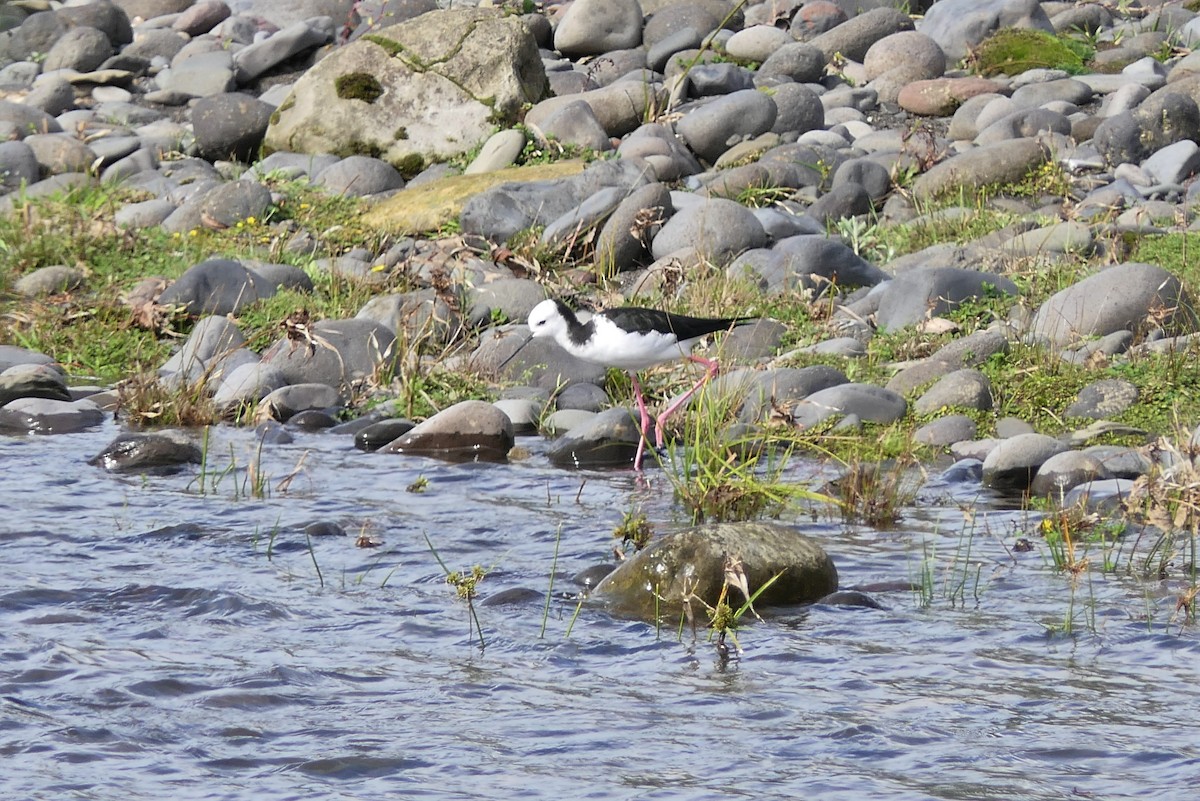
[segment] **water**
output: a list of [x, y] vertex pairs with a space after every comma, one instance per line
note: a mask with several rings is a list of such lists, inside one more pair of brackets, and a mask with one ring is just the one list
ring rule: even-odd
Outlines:
[[[480, 595], [520, 586], [545, 593], [558, 540], [556, 591], [573, 592], [570, 575], [611, 558], [611, 531], [625, 511], [641, 505], [662, 532], [674, 527], [669, 485], [660, 474], [647, 489], [625, 472], [574, 473], [550, 469], [539, 456], [513, 465], [450, 465], [417, 458], [360, 454], [339, 436], [302, 434], [294, 445], [266, 447], [260, 469], [271, 477], [269, 498], [253, 498], [245, 470], [256, 450], [247, 432], [219, 430], [210, 446], [209, 469], [239, 468], [201, 487], [195, 470], [169, 477], [111, 476], [84, 463], [118, 432], [110, 427], [73, 436], [0, 439], [0, 786], [11, 799], [206, 799], [548, 798], [651, 799], [764, 798], [1060, 799], [1064, 797], [1190, 799], [1200, 775], [1197, 630], [1171, 620], [1180, 585], [1085, 573], [1073, 582], [1051, 569], [1032, 516], [994, 509], [968, 489], [930, 486], [893, 531], [854, 528], [799, 512], [791, 519], [834, 554], [844, 585], [913, 579], [927, 556], [935, 563], [928, 606], [912, 591], [880, 593], [887, 611], [818, 607], [777, 611], [739, 633], [745, 654], [725, 661], [705, 639], [583, 608], [566, 637], [576, 604], [557, 596], [544, 617], [544, 601], [477, 608], [486, 644], [481, 653], [464, 604], [446, 584], [425, 536], [450, 568], [489, 567]], [[305, 538], [305, 524], [339, 522], [347, 536]], [[1040, 546], [1030, 553], [1009, 553], [1022, 532]], [[796, 479], [817, 479], [822, 468], [796, 461]], [[424, 494], [404, 490], [422, 475], [430, 482]], [[383, 542], [375, 548], [355, 547], [360, 533]], [[973, 524], [963, 514], [966, 503], [983, 504]], [[301, 463], [285, 493], [277, 484]]]

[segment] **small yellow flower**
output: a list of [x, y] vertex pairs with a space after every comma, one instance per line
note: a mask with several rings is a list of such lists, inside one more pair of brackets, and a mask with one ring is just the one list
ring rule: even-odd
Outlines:
[[251, 225], [251, 226], [256, 224], [256, 218], [253, 216], [249, 216], [245, 221], [247, 225]]

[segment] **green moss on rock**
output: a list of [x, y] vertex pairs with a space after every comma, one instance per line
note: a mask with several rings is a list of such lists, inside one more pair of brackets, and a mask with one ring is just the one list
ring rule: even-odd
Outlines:
[[345, 100], [359, 100], [369, 103], [373, 103], [385, 92], [379, 81], [371, 74], [364, 72], [354, 72], [339, 76], [335, 79], [334, 86], [338, 97]]
[[404, 45], [394, 40], [375, 34], [369, 34], [362, 37], [365, 40], [373, 43], [381, 47], [388, 52], [390, 56], [394, 57], [405, 51]]
[[978, 45], [971, 59], [971, 65], [980, 75], [989, 76], [999, 74], [1015, 75], [1034, 68], [1061, 69], [1073, 74], [1084, 72], [1086, 59], [1092, 56], [1081, 43], [1063, 39], [1038, 29], [1001, 29]]

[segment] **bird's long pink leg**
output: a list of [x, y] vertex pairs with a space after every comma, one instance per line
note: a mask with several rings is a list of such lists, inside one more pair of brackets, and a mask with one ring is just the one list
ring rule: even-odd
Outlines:
[[649, 413], [646, 406], [645, 399], [636, 374], [631, 372], [631, 376], [636, 402], [640, 417], [640, 433], [634, 463], [634, 469], [640, 471], [642, 464], [645, 447], [650, 435], [648, 427], [651, 421]]
[[717, 375], [719, 367], [716, 361], [693, 355], [688, 355], [689, 360], [705, 366], [705, 374], [685, 393], [669, 405], [658, 417], [656, 423], [656, 447], [662, 448], [664, 444], [664, 423], [667, 417], [688, 401], [692, 395], [711, 379]]

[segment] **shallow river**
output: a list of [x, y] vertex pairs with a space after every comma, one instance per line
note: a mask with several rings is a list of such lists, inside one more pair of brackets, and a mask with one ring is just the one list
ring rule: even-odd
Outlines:
[[[196, 469], [165, 477], [111, 476], [84, 463], [118, 432], [112, 426], [77, 435], [0, 439], [0, 788], [9, 799], [358, 799], [403, 798], [705, 799], [709, 798], [930, 799], [1195, 798], [1200, 777], [1200, 638], [1174, 615], [1180, 585], [1089, 571], [1074, 579], [1055, 572], [1031, 514], [994, 509], [970, 488], [929, 485], [895, 528], [881, 532], [800, 510], [783, 518], [821, 541], [837, 562], [843, 586], [911, 580], [926, 590], [880, 593], [887, 611], [828, 607], [779, 610], [739, 631], [744, 653], [724, 660], [705, 636], [611, 617], [585, 605], [576, 618], [572, 574], [611, 559], [612, 530], [626, 510], [641, 508], [662, 532], [682, 525], [661, 471], [639, 486], [630, 472], [574, 473], [552, 469], [539, 454], [514, 465], [460, 465], [356, 452], [347, 436], [299, 435], [295, 444], [265, 448], [260, 468], [270, 492], [255, 498], [247, 470], [256, 450], [248, 432], [216, 431], [203, 480]], [[450, 569], [489, 568], [480, 597], [515, 587], [546, 593], [558, 546], [553, 601], [476, 607], [486, 647], [471, 633], [467, 606], [448, 585], [426, 538]], [[818, 481], [821, 468], [796, 459], [788, 470], [797, 481]], [[347, 535], [306, 537], [304, 525], [336, 521]], [[1032, 552], [1011, 551], [1019, 536], [1030, 536]], [[404, 490], [421, 476], [429, 481], [422, 494]], [[962, 507], [972, 502], [982, 510], [970, 523]], [[383, 544], [357, 548], [360, 533]]]

